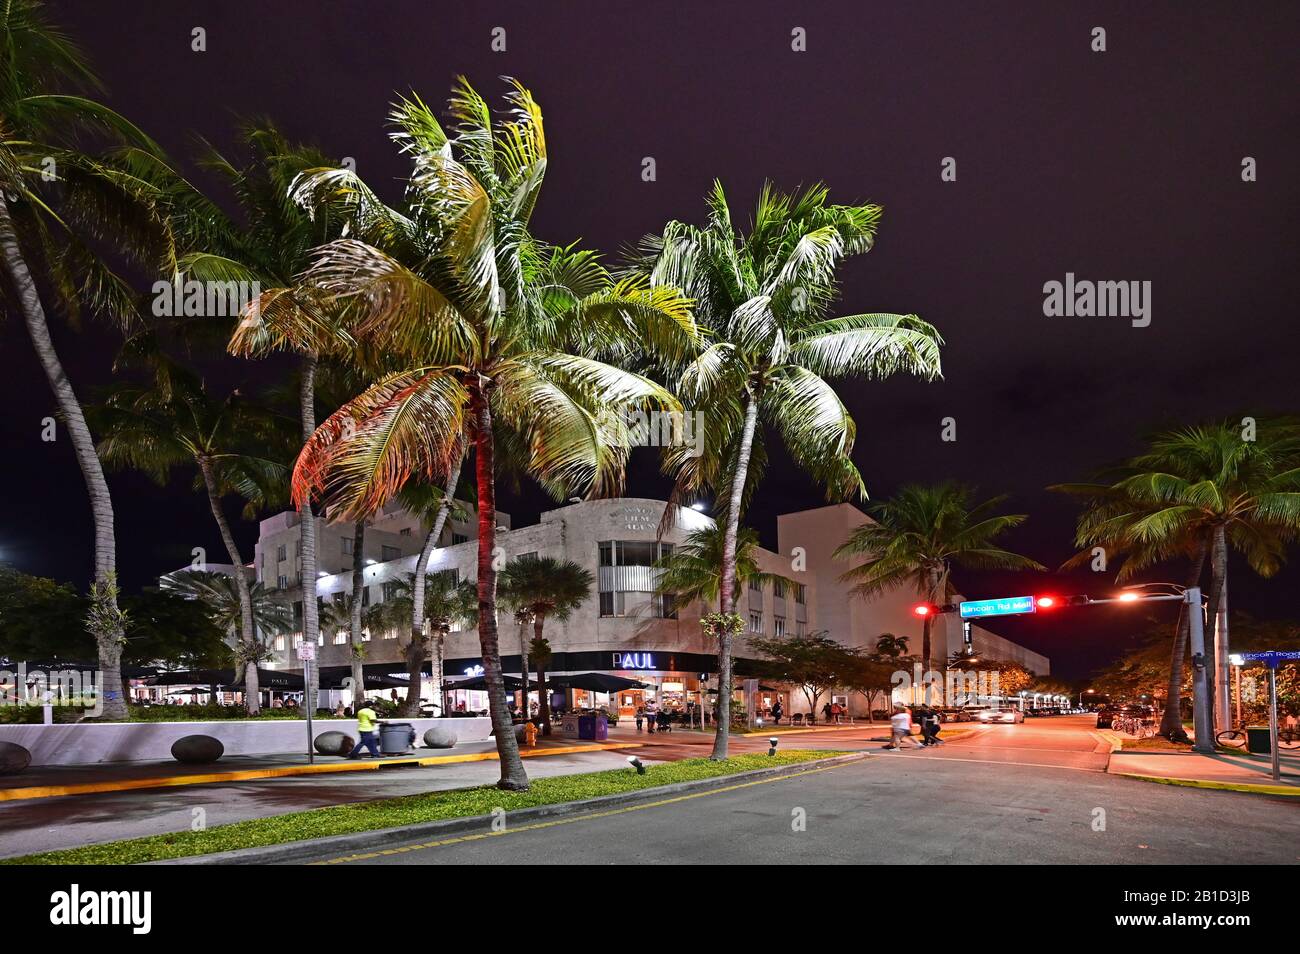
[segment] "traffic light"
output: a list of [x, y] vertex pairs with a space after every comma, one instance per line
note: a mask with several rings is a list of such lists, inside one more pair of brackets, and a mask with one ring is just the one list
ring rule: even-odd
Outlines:
[[926, 617], [936, 614], [938, 609], [935, 605], [928, 603], [922, 603], [914, 606], [913, 613], [920, 617]]
[[1055, 596], [1046, 595], [1035, 598], [1035, 604], [1038, 609], [1050, 609], [1059, 605], [1059, 601]]

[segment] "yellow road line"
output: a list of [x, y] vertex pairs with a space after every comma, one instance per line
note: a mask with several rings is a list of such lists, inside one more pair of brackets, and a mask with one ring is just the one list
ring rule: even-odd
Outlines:
[[[378, 770], [387, 767], [403, 765], [427, 766], [497, 760], [499, 756], [496, 751], [445, 756], [391, 758], [366, 762], [353, 761], [240, 770], [192, 775], [168, 776], [55, 786], [34, 786], [12, 789], [0, 789], [0, 802], [167, 787], [174, 787], [309, 775]], [[639, 747], [641, 743], [606, 744], [594, 743], [585, 745], [520, 750], [520, 755], [525, 758], [567, 754], [576, 754]]]
[[330, 865], [367, 860], [421, 850], [470, 842], [503, 835], [551, 828], [586, 821], [601, 819], [757, 786], [802, 777], [862, 763], [864, 759], [837, 764], [685, 794], [651, 802], [513, 827], [452, 837], [428, 842], [344, 856], [310, 863], [314, 865]]
[[1300, 787], [1228, 782], [1218, 782], [1209, 780], [1189, 779], [1122, 772], [1111, 772], [1112, 775], [1168, 785], [1202, 788], [1204, 789], [1275, 795], [1291, 797], [1300, 797]]

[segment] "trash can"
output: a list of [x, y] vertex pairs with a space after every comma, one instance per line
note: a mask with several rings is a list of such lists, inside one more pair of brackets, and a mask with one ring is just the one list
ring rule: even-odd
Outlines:
[[1246, 728], [1247, 740], [1247, 751], [1253, 754], [1259, 754], [1266, 755], [1271, 754], [1272, 749], [1271, 740], [1271, 732], [1268, 726], [1250, 726]]
[[386, 722], [381, 724], [380, 731], [380, 749], [383, 754], [404, 754], [412, 748], [416, 735], [414, 728], [410, 722]]
[[604, 715], [581, 715], [578, 720], [578, 736], [579, 740], [602, 741], [608, 740], [608, 721]]
[[564, 715], [561, 721], [561, 732], [565, 737], [576, 738], [580, 737], [580, 716], [570, 713]]

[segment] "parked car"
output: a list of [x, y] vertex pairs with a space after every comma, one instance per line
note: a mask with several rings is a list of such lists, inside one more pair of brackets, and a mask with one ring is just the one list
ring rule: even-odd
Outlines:
[[965, 708], [959, 707], [952, 707], [939, 710], [941, 721], [946, 723], [970, 722], [972, 717]]
[[1026, 715], [1019, 709], [1008, 707], [981, 710], [978, 715], [978, 719], [981, 723], [990, 724], [996, 723], [1007, 724], [1023, 723]]
[[1114, 707], [1108, 706], [1102, 706], [1096, 710], [1096, 728], [1112, 728], [1114, 716], [1116, 711]]

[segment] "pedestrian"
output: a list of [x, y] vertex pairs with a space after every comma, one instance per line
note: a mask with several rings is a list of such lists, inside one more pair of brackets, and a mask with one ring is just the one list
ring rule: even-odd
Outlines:
[[378, 743], [379, 739], [378, 725], [376, 712], [368, 701], [362, 699], [359, 703], [360, 707], [356, 714], [358, 725], [359, 740], [348, 756], [349, 759], [357, 759], [363, 748], [367, 748], [373, 757], [380, 758], [381, 754]]
[[781, 702], [778, 698], [772, 706], [771, 713], [775, 725], [780, 725], [780, 721], [784, 713], [784, 712]]
[[643, 706], [637, 706], [635, 713], [635, 724], [637, 732], [641, 732], [643, 728], [643, 724], [645, 717], [645, 711]]
[[823, 720], [828, 725], [831, 721], [834, 709], [831, 703], [827, 702], [822, 706]]
[[656, 730], [656, 725], [658, 713], [658, 707], [655, 699], [648, 699], [644, 707], [648, 733], [654, 733]]
[[342, 701], [339, 701], [334, 708], [334, 717], [341, 718], [345, 717], [347, 713], [344, 705]]
[[913, 746], [919, 748], [923, 745], [911, 736], [912, 721], [910, 713], [904, 706], [896, 704], [890, 717], [891, 729], [891, 742], [882, 748], [896, 750], [901, 748], [901, 744], [905, 739]]
[[922, 717], [922, 732], [926, 737], [928, 745], [941, 745], [945, 743], [939, 738], [939, 734], [942, 728], [942, 719], [939, 711], [934, 707], [927, 704]]

